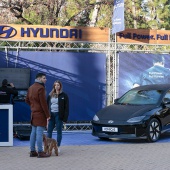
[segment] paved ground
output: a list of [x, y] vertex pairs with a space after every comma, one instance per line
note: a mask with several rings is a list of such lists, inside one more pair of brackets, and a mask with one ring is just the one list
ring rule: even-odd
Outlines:
[[[107, 170], [170, 170], [170, 134], [165, 135], [161, 138], [159, 142], [155, 143], [148, 143], [143, 140], [119, 140], [101, 141], [94, 137], [89, 133], [67, 133], [63, 135], [63, 144], [61, 147], [61, 152], [58, 157], [53, 154], [50, 158], [29, 158], [29, 141], [19, 141], [18, 139], [14, 139], [14, 147], [0, 147], [0, 170], [55, 170]], [[55, 133], [53, 136], [55, 137]]]

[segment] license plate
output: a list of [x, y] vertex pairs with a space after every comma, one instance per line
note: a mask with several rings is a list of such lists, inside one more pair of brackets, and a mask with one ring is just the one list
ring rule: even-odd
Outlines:
[[102, 127], [102, 131], [113, 132], [118, 132], [118, 128], [116, 127]]

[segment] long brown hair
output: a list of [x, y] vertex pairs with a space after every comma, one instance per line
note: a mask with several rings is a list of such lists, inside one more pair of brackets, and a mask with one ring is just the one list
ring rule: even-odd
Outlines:
[[56, 80], [53, 85], [52, 91], [50, 92], [50, 96], [53, 97], [57, 96], [56, 97], [59, 95], [56, 93], [55, 84], [58, 83], [60, 84], [60, 93], [62, 90], [62, 83], [58, 80]]

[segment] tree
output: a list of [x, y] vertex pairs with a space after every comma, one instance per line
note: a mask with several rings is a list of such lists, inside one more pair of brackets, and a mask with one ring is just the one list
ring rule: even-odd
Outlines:
[[141, 0], [125, 0], [125, 24], [126, 28], [136, 28], [134, 29], [141, 28], [148, 28], [148, 26], [144, 15], [143, 14], [143, 7], [142, 9], [143, 1]]
[[170, 12], [169, 14], [170, 6], [170, 0], [147, 0], [149, 1], [145, 1], [143, 5], [144, 13], [146, 17], [149, 27], [149, 28], [154, 29], [170, 29]]
[[5, 9], [9, 10], [11, 15], [17, 18], [17, 23], [34, 24], [42, 24], [55, 25], [60, 17], [59, 18], [60, 11], [65, 4], [67, 2], [64, 0], [23, 0], [7, 0], [9, 1], [4, 0], [0, 0], [0, 4], [1, 9]]
[[[112, 28], [112, 20], [113, 8], [114, 0], [0, 0], [0, 8], [1, 14], [0, 19], [0, 23], [32, 24], [33, 25], [37, 24], [44, 25], [49, 25], [72, 26], [82, 26], [105, 27]], [[166, 29], [170, 29], [170, 12], [169, 14], [170, 6], [170, 0], [124, 0], [125, 4], [125, 28], [144, 28], [151, 29], [155, 28], [160, 29], [164, 28]]]
[[[14, 22], [16, 23], [31, 24], [44, 24], [49, 25], [76, 26], [80, 25], [83, 26], [88, 26], [92, 19], [94, 23], [93, 27], [94, 26], [98, 26], [97, 25], [105, 27], [105, 24], [107, 24], [108, 20], [105, 21], [106, 14], [108, 13], [108, 9], [110, 10], [110, 14], [112, 9], [109, 7], [109, 3], [111, 3], [111, 0], [108, 1], [104, 0], [83, 0], [85, 1], [79, 0], [7, 0], [9, 1], [4, 0], [0, 0], [0, 7], [1, 11], [6, 10], [10, 11], [10, 15], [7, 16], [12, 16], [16, 18]], [[93, 16], [92, 17], [93, 10], [97, 5], [102, 10], [98, 10], [96, 14], [95, 19], [93, 14]], [[6, 17], [4, 12], [4, 14], [0, 17], [2, 18]], [[100, 20], [96, 18], [99, 16]], [[8, 19], [7, 22], [9, 21]]]

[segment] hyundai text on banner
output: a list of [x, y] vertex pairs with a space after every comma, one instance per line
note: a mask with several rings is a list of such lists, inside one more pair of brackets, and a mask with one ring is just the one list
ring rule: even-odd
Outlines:
[[59, 26], [37, 25], [25, 25], [5, 24], [0, 24], [0, 40], [4, 40], [19, 41], [19, 40], [26, 41], [72, 41], [81, 41], [100, 42], [108, 42], [109, 40], [109, 29], [107, 28], [87, 27], [75, 27], [67, 26], [63, 27]]
[[114, 8], [112, 20], [112, 34], [122, 31], [125, 29], [124, 22], [124, 0], [114, 0]]

